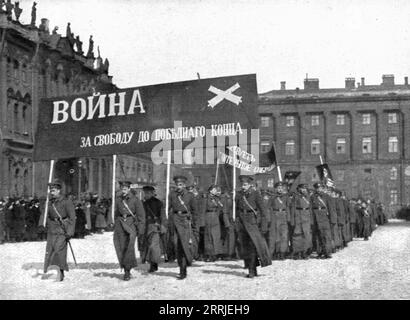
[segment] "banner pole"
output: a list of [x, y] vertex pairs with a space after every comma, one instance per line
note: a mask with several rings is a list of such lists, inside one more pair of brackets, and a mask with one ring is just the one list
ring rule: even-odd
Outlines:
[[282, 182], [282, 178], [280, 166], [277, 166], [278, 178], [280, 182]]
[[216, 185], [218, 180], [219, 166], [219, 154], [217, 157], [216, 171], [215, 175], [215, 179], [214, 184]]
[[236, 167], [235, 163], [236, 157], [236, 153], [237, 152], [233, 151], [234, 158], [233, 165], [233, 192], [232, 199], [233, 203], [232, 207], [233, 211], [232, 210], [233, 217], [234, 222], [236, 219], [236, 204], [235, 206], [236, 200]]
[[167, 153], [167, 157], [166, 176], [166, 195], [165, 204], [166, 202], [165, 210], [165, 214], [167, 219], [168, 219], [169, 211], [168, 213], [169, 207], [169, 200], [170, 182], [170, 175], [171, 157], [171, 150], [168, 150]]
[[[46, 197], [45, 210], [43, 222], [43, 226], [46, 227], [46, 223], [48, 214], [48, 212], [49, 196], [50, 188], [48, 184], [47, 189], [47, 193]], [[53, 172], [55, 160], [51, 160], [50, 162], [50, 166], [48, 183], [51, 183], [52, 181], [53, 176]]]
[[323, 160], [321, 155], [319, 155], [321, 165], [323, 165]]
[[116, 169], [117, 155], [113, 155], [113, 163], [112, 186], [112, 204], [111, 209], [112, 223], [114, 223], [115, 205], [115, 197], [116, 179]]

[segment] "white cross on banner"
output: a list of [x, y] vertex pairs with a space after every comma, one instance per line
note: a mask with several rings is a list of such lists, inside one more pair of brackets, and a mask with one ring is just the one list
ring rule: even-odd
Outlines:
[[217, 88], [211, 85], [208, 90], [216, 95], [215, 97], [208, 101], [208, 106], [212, 108], [213, 108], [218, 104], [225, 99], [232, 102], [237, 105], [242, 102], [242, 97], [233, 94], [231, 93], [240, 88], [240, 86], [237, 82], [236, 84], [224, 91]]

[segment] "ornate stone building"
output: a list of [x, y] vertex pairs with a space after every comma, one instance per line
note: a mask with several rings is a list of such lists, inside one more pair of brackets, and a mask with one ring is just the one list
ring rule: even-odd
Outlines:
[[[269, 148], [273, 140], [276, 144], [276, 153], [283, 173], [288, 170], [302, 170], [301, 181], [311, 184], [319, 180], [315, 168], [320, 162], [320, 155], [329, 165], [337, 187], [346, 191], [349, 197], [358, 197], [373, 198], [384, 203], [388, 207], [391, 214], [401, 206], [410, 203], [410, 86], [406, 76], [403, 84], [396, 84], [393, 75], [383, 75], [381, 85], [366, 85], [364, 77], [356, 84], [354, 77], [345, 79], [345, 88], [319, 89], [319, 79], [305, 79], [303, 89], [288, 90], [282, 82], [280, 90], [275, 90], [259, 95], [259, 114], [261, 118], [261, 149]], [[277, 175], [262, 175], [257, 178], [259, 187], [272, 188]]]
[[[70, 23], [68, 23], [65, 36], [58, 33], [56, 27], [50, 32], [48, 19], [42, 19], [40, 24], [36, 26], [36, 8], [33, 4], [30, 24], [22, 24], [19, 20], [22, 9], [8, 6], [0, 9], [0, 180], [0, 197], [11, 196], [45, 196], [49, 167], [49, 162], [32, 162], [32, 155], [35, 136], [38, 110], [42, 98], [46, 98], [116, 89], [112, 82], [112, 77], [108, 75], [109, 61], [101, 58], [99, 51], [96, 58], [94, 52], [94, 42], [90, 36], [88, 49], [85, 53], [80, 38], [72, 33]], [[78, 193], [85, 191], [92, 191], [108, 197], [111, 191], [112, 163], [111, 157], [95, 159], [69, 159], [59, 160], [56, 164], [54, 176], [61, 179], [65, 185], [66, 192]], [[147, 174], [152, 168], [146, 158], [137, 161], [134, 157], [123, 157], [122, 162], [129, 171], [123, 171], [119, 165], [117, 169], [117, 177], [123, 173], [130, 176], [137, 174], [138, 166], [144, 166]]]

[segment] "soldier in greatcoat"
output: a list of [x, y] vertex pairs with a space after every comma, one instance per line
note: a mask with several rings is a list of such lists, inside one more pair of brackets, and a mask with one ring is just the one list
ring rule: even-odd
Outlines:
[[332, 190], [329, 188], [325, 188], [324, 190], [325, 194], [324, 197], [326, 200], [326, 204], [328, 209], [329, 215], [329, 219], [331, 228], [332, 236], [332, 252], [334, 253], [341, 248], [341, 238], [339, 235], [339, 229], [337, 221], [337, 216], [336, 199], [334, 198]]
[[226, 209], [227, 214], [223, 214], [222, 240], [224, 251], [224, 259], [229, 260], [237, 260], [236, 243], [236, 239], [237, 241], [236, 235], [235, 222], [233, 218], [233, 204], [232, 197], [229, 192], [230, 191], [225, 190], [225, 192], [221, 194], [221, 200], [224, 205]]
[[332, 242], [331, 229], [328, 209], [326, 205], [326, 202], [323, 196], [323, 185], [320, 183], [314, 183], [315, 192], [310, 197], [312, 209], [313, 217], [314, 228], [316, 235], [317, 246], [316, 249], [318, 254], [318, 258], [326, 259], [331, 258], [332, 246]]
[[223, 255], [222, 235], [221, 232], [223, 223], [229, 223], [227, 209], [220, 197], [220, 187], [216, 185], [212, 185], [208, 188], [208, 192], [202, 199], [202, 203], [201, 207], [205, 222], [204, 239], [205, 261], [212, 262]]
[[271, 199], [269, 206], [271, 213], [271, 219], [269, 229], [269, 235], [268, 237], [269, 241], [268, 245], [270, 249], [271, 255], [274, 259], [282, 260], [285, 258], [285, 254], [289, 251], [289, 234], [288, 225], [290, 222], [290, 207], [289, 198], [284, 190], [284, 186], [282, 182], [278, 182], [274, 185], [275, 189], [275, 193]]
[[124, 280], [126, 281], [130, 280], [131, 275], [130, 273], [131, 269], [137, 266], [137, 261], [135, 253], [135, 244], [137, 237], [143, 235], [145, 231], [145, 213], [142, 202], [135, 196], [131, 192], [131, 181], [120, 181], [121, 193], [117, 198], [115, 202], [114, 220], [114, 232], [113, 236], [115, 249], [121, 269], [124, 269]]
[[191, 224], [192, 222], [192, 232], [193, 236], [192, 240], [193, 258], [195, 260], [202, 260], [200, 257], [200, 248], [201, 235], [200, 233], [201, 229], [201, 225], [205, 228], [205, 218], [203, 212], [201, 208], [203, 195], [200, 193], [195, 185], [191, 185], [187, 187], [187, 191], [193, 194], [195, 203], [197, 204], [197, 209], [192, 217]]
[[290, 217], [291, 224], [293, 228], [292, 244], [293, 250], [293, 259], [308, 259], [309, 255], [309, 251], [312, 247], [312, 235], [311, 230], [313, 221], [312, 216], [312, 211], [311, 202], [308, 193], [307, 184], [299, 184], [297, 188], [297, 192], [294, 197], [291, 204]]
[[170, 192], [169, 199], [169, 211], [168, 211], [173, 223], [172, 238], [173, 245], [180, 270], [180, 272], [177, 279], [181, 280], [187, 278], [187, 267], [192, 265], [193, 258], [193, 253], [194, 249], [193, 244], [194, 238], [192, 223], [192, 218], [196, 215], [197, 207], [197, 202], [195, 199], [194, 195], [186, 190], [186, 185], [187, 177], [180, 175], [173, 178], [176, 185], [176, 189]]
[[[264, 235], [268, 232], [266, 208], [264, 206], [260, 193], [250, 186], [253, 180], [252, 176], [242, 175], [238, 177], [241, 183], [241, 190], [237, 193], [236, 200], [236, 213], [238, 217], [238, 236], [240, 248], [240, 255], [249, 271], [247, 277], [250, 278], [257, 276], [257, 265], [264, 267], [272, 264], [268, 246], [264, 237]], [[261, 228], [258, 227], [258, 219], [261, 223]]]
[[142, 260], [150, 263], [149, 273], [158, 271], [158, 265], [160, 262], [162, 252], [161, 247], [161, 235], [166, 234], [166, 222], [165, 209], [162, 201], [155, 197], [155, 188], [151, 186], [144, 186], [143, 189], [144, 195], [144, 199], [143, 203], [146, 215], [145, 220], [146, 223], [144, 241], [144, 250]]
[[[47, 230], [47, 240], [44, 267], [44, 273], [46, 273], [49, 266], [54, 265], [58, 266], [60, 270], [60, 281], [63, 281], [64, 277], [64, 271], [68, 271], [67, 256], [67, 241], [74, 235], [76, 215], [73, 202], [65, 197], [61, 192], [62, 184], [60, 181], [56, 180], [48, 185], [50, 189], [50, 199], [48, 204], [48, 208], [46, 224]], [[43, 225], [45, 210], [40, 217], [39, 222], [39, 228], [43, 228]]]

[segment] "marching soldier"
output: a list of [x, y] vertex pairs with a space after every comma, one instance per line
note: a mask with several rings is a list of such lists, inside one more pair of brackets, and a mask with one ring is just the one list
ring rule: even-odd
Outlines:
[[227, 214], [222, 216], [227, 219], [224, 222], [224, 227], [222, 231], [222, 239], [224, 251], [224, 258], [227, 260], [231, 259], [235, 260], [237, 259], [236, 248], [236, 239], [235, 222], [233, 218], [233, 203], [232, 198], [229, 191], [225, 190], [225, 191], [221, 196], [221, 200], [224, 205], [226, 209]]
[[269, 229], [269, 241], [268, 245], [270, 249], [271, 256], [275, 259], [283, 260], [285, 256], [289, 249], [289, 242], [288, 233], [289, 235], [288, 225], [290, 221], [289, 200], [284, 191], [284, 186], [282, 182], [278, 182], [274, 185], [276, 193], [271, 199], [269, 206], [271, 210], [271, 219]]
[[[266, 209], [263, 205], [260, 193], [251, 187], [252, 177], [244, 175], [240, 175], [239, 179], [242, 185], [240, 190], [236, 198], [236, 211], [238, 215], [238, 235], [240, 247], [241, 258], [244, 259], [245, 265], [249, 270], [248, 279], [257, 276], [257, 270], [258, 258], [261, 268], [272, 264], [268, 246], [263, 235], [268, 232]], [[258, 224], [259, 217], [261, 222], [261, 230], [259, 229]]]
[[308, 259], [308, 253], [312, 246], [312, 232], [311, 234], [312, 216], [311, 203], [308, 195], [307, 184], [299, 184], [297, 188], [297, 192], [294, 197], [291, 206], [291, 224], [293, 228], [293, 235], [292, 239], [293, 251], [293, 259]]
[[181, 280], [187, 278], [187, 267], [192, 264], [193, 256], [193, 242], [192, 217], [196, 215], [197, 207], [197, 203], [195, 200], [194, 195], [186, 190], [186, 184], [187, 178], [184, 176], [175, 176], [174, 179], [177, 189], [170, 192], [169, 211], [173, 223], [172, 228], [172, 240], [174, 245], [176, 256], [180, 270], [180, 272], [177, 279]]
[[143, 235], [145, 230], [145, 212], [141, 201], [131, 193], [131, 182], [127, 181], [121, 181], [120, 184], [122, 194], [116, 199], [115, 206], [115, 221], [113, 238], [116, 252], [121, 269], [124, 269], [124, 280], [126, 281], [130, 280], [131, 275], [130, 273], [131, 269], [137, 266], [137, 260], [135, 254], [135, 244], [137, 237]]
[[147, 260], [150, 264], [149, 272], [151, 273], [157, 271], [161, 256], [161, 235], [165, 234], [166, 230], [166, 220], [164, 207], [162, 201], [161, 201], [155, 197], [155, 188], [151, 186], [143, 186], [144, 197], [144, 201], [143, 203], [146, 215], [145, 220], [146, 224], [144, 242], [144, 250], [142, 258], [143, 261]]
[[315, 191], [310, 198], [312, 206], [313, 217], [315, 237], [317, 244], [316, 251], [317, 249], [318, 257], [325, 259], [331, 258], [332, 244], [331, 228], [330, 224], [329, 213], [326, 203], [323, 197], [323, 185], [320, 183], [315, 183], [314, 185]]
[[[57, 265], [60, 270], [60, 281], [63, 281], [64, 277], [64, 271], [68, 271], [67, 256], [67, 244], [69, 240], [74, 234], [76, 216], [73, 202], [63, 196], [61, 192], [62, 186], [61, 182], [57, 180], [47, 185], [50, 187], [50, 200], [48, 206], [48, 212], [46, 225], [48, 229], [45, 259], [44, 266], [44, 273], [46, 273], [49, 266], [52, 265]], [[39, 220], [39, 227], [43, 229], [44, 211]]]
[[[197, 209], [192, 217], [191, 221], [192, 225], [192, 229], [193, 239], [192, 237], [193, 259], [196, 260], [200, 260], [200, 253], [202, 253], [202, 257], [204, 252], [199, 249], [200, 242], [201, 238], [201, 226], [205, 227], [205, 220], [203, 212], [200, 207], [202, 203], [201, 199], [203, 198], [197, 189], [196, 185], [192, 185], [187, 187], [187, 191], [193, 194], [195, 202], [197, 205]], [[202, 246], [205, 243], [201, 243]], [[200, 248], [203, 249], [205, 248]]]
[[206, 261], [209, 262], [209, 261], [213, 262], [214, 261], [223, 254], [223, 249], [221, 239], [221, 229], [220, 217], [224, 221], [228, 223], [228, 216], [227, 209], [220, 199], [220, 193], [219, 195], [220, 188], [215, 185], [211, 185], [208, 189], [208, 194], [204, 196], [202, 202], [203, 202], [201, 207], [203, 211], [202, 213], [205, 219], [205, 223], [204, 238], [205, 242], [204, 245]]

